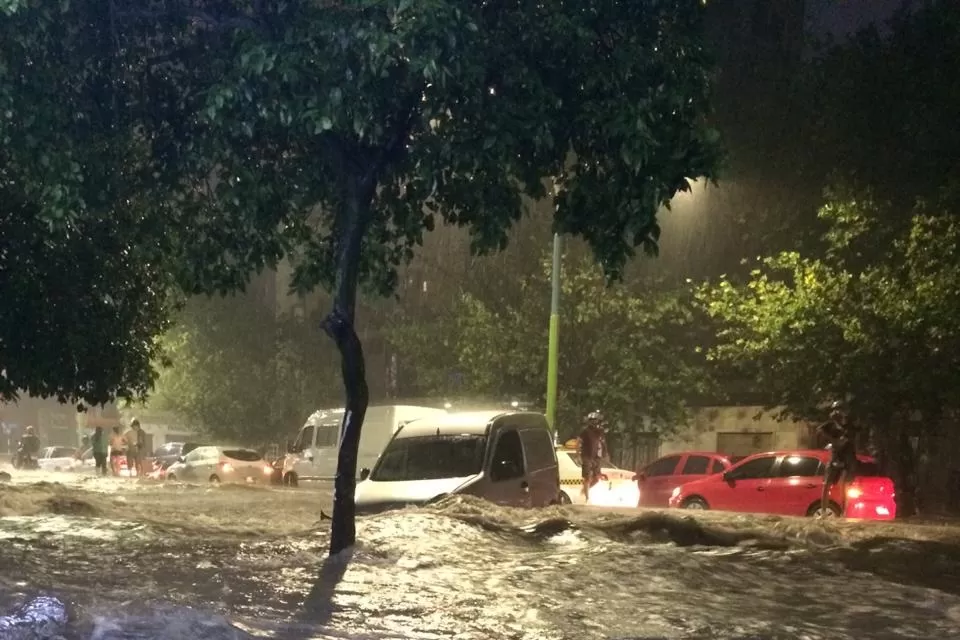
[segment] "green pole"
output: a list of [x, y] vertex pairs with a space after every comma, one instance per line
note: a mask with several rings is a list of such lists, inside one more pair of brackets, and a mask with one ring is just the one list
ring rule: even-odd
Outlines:
[[549, 322], [548, 362], [546, 406], [546, 418], [551, 429], [556, 433], [556, 424], [558, 361], [558, 342], [561, 254], [562, 243], [560, 234], [555, 232], [553, 242], [552, 285], [551, 312]]

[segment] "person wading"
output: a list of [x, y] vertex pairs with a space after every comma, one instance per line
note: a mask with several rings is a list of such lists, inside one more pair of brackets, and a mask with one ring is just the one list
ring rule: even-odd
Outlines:
[[112, 471], [114, 476], [120, 476], [121, 472], [121, 462], [124, 458], [126, 454], [126, 445], [120, 425], [113, 427], [113, 432], [110, 438], [109, 446], [110, 448], [110, 462]]
[[855, 474], [857, 462], [856, 453], [856, 437], [855, 430], [847, 414], [843, 411], [839, 402], [834, 402], [831, 408], [830, 419], [818, 427], [817, 431], [822, 434], [829, 440], [831, 451], [831, 458], [826, 468], [821, 500], [820, 517], [828, 516], [834, 514], [830, 507], [830, 499], [831, 489], [839, 484], [841, 492], [841, 515], [846, 514], [847, 489]]
[[91, 446], [97, 472], [103, 476], [107, 475], [107, 460], [109, 448], [109, 443], [102, 427], [97, 426], [91, 439]]
[[138, 419], [133, 417], [130, 424], [130, 428], [124, 435], [128, 471], [132, 473], [135, 468], [137, 477], [143, 477], [143, 461], [146, 444], [146, 434], [142, 429]]
[[597, 483], [601, 474], [601, 460], [606, 451], [606, 443], [602, 415], [598, 410], [587, 415], [584, 428], [579, 436], [578, 445], [582, 471], [582, 494], [587, 502], [589, 502], [589, 489]]

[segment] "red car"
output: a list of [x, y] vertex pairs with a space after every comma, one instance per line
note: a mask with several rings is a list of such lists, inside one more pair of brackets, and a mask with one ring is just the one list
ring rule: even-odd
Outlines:
[[[825, 466], [830, 461], [830, 452], [825, 450], [796, 451], [763, 453], [747, 457], [724, 472], [675, 488], [668, 503], [672, 507], [803, 516], [819, 515]], [[876, 520], [892, 520], [897, 513], [892, 479], [880, 476], [878, 466], [872, 458], [858, 455], [858, 467], [854, 478], [847, 489], [846, 517]], [[834, 486], [831, 495], [830, 512], [834, 515], [841, 515], [841, 488]]]
[[640, 494], [638, 507], [667, 507], [672, 493], [676, 488], [690, 482], [698, 480], [729, 469], [738, 459], [716, 452], [684, 452], [663, 457], [649, 464], [636, 474]]

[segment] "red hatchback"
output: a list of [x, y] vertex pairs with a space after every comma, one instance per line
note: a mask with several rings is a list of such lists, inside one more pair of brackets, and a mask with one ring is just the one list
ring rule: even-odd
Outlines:
[[[701, 480], [682, 485], [673, 490], [669, 503], [672, 507], [803, 516], [813, 516], [819, 513], [825, 466], [829, 461], [831, 452], [824, 450], [803, 450], [805, 451], [773, 452], [753, 455], [737, 463], [727, 471]], [[888, 478], [880, 476], [878, 466], [872, 458], [858, 455], [858, 470], [847, 491], [846, 517], [877, 520], [892, 520], [896, 514], [896, 508], [893, 482]], [[832, 489], [830, 510], [833, 515], [840, 515], [842, 500], [840, 487]]]
[[672, 493], [677, 487], [729, 469], [736, 460], [726, 455], [715, 452], [686, 452], [665, 456], [649, 464], [636, 474], [640, 494], [638, 507], [667, 507]]

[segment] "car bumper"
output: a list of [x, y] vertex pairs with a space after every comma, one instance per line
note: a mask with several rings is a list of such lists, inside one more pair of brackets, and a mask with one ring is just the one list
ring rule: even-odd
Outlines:
[[895, 519], [897, 508], [894, 499], [880, 500], [872, 500], [854, 499], [848, 501], [845, 517], [854, 519], [875, 520], [886, 521]]

